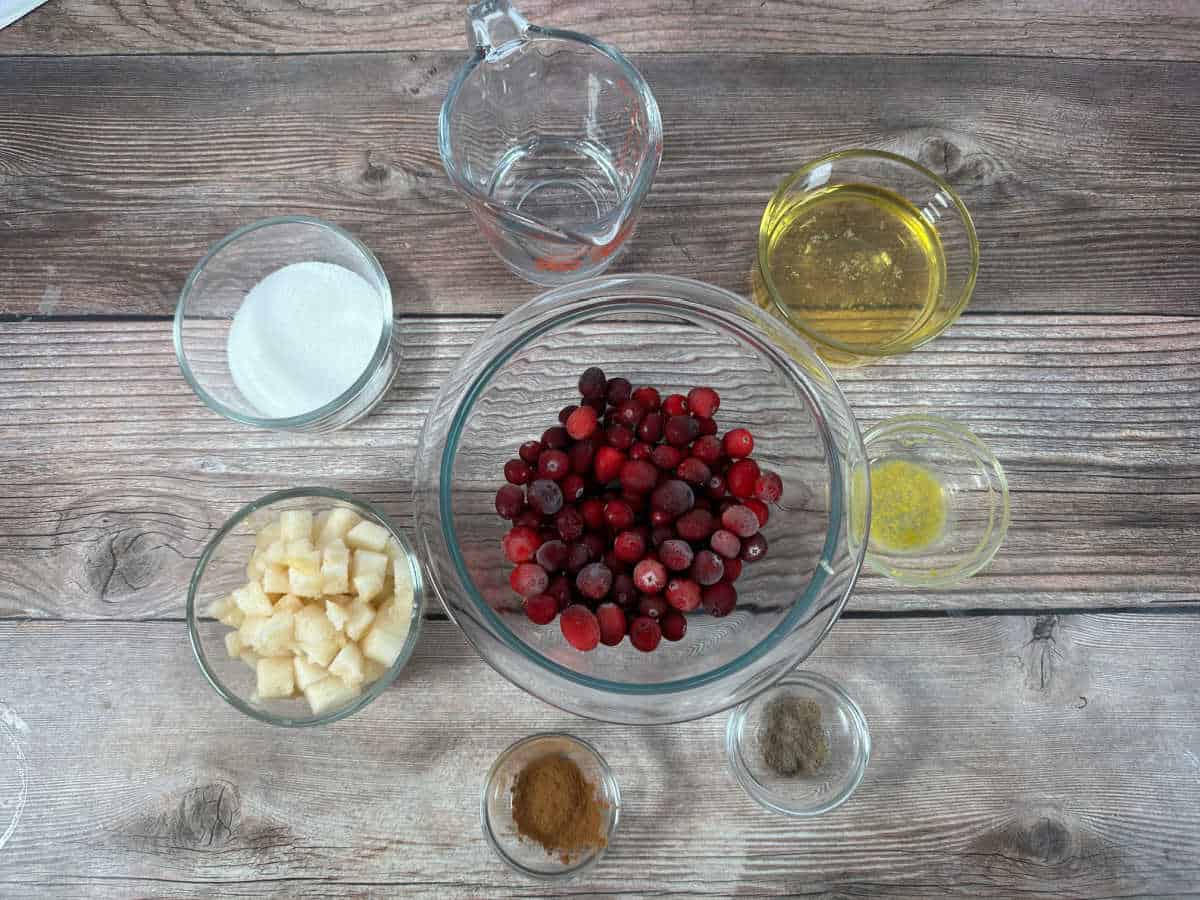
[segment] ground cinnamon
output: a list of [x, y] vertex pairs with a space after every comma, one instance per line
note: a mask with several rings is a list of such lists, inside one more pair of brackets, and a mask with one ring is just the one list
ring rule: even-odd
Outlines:
[[549, 853], [560, 853], [564, 864], [576, 853], [606, 846], [605, 805], [597, 795], [596, 787], [586, 779], [576, 763], [563, 755], [551, 753], [534, 759], [518, 774], [513, 787], [513, 816], [519, 835], [538, 843]]

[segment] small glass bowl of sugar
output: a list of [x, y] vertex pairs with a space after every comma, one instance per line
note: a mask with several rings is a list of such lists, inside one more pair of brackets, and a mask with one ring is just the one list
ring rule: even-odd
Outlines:
[[392, 295], [385, 274], [372, 252], [344, 230], [312, 217], [292, 216], [265, 219], [240, 228], [213, 246], [190, 274], [180, 294], [174, 321], [174, 345], [180, 368], [191, 387], [208, 407], [233, 421], [276, 430], [314, 432], [340, 429], [368, 413], [386, 395], [398, 365], [398, 338], [393, 327]]

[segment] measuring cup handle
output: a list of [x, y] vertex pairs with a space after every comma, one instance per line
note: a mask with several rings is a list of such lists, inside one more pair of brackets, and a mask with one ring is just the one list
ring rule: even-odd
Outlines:
[[511, 41], [524, 39], [530, 24], [519, 11], [507, 0], [482, 0], [467, 6], [467, 40], [482, 55], [486, 55], [493, 49]]

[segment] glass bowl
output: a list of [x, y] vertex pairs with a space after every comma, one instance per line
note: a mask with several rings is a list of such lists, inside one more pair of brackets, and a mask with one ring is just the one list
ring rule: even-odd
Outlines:
[[[909, 415], [892, 418], [870, 429], [864, 438], [872, 474], [871, 501], [872, 531], [868, 544], [866, 560], [873, 570], [900, 584], [917, 587], [943, 587], [962, 582], [988, 565], [1001, 547], [1010, 522], [1010, 503], [1006, 476], [996, 457], [975, 435], [954, 422], [933, 416]], [[916, 550], [905, 550], [887, 546], [878, 540], [880, 517], [894, 515], [882, 500], [884, 486], [876, 475], [880, 465], [895, 461], [914, 463], [930, 474], [939, 487], [945, 513], [944, 523], [933, 542]], [[857, 512], [860, 490], [855, 486], [855, 531], [861, 534], [863, 518]]]
[[[834, 682], [818, 674], [798, 671], [781, 680], [778, 684], [738, 707], [729, 717], [726, 733], [726, 748], [733, 775], [751, 797], [768, 810], [796, 817], [811, 817], [830, 811], [845, 802], [859, 785], [866, 771], [870, 754], [870, 736], [866, 721], [858, 705]], [[829, 750], [828, 760], [814, 775], [781, 776], [769, 769], [763, 761], [759, 741], [765, 710], [773, 699], [785, 694], [814, 700], [820, 708], [822, 728]]]
[[[447, 611], [487, 662], [517, 685], [552, 704], [582, 716], [622, 723], [662, 723], [702, 717], [743, 701], [789, 671], [818, 645], [840, 612], [857, 576], [865, 548], [850, 535], [847, 499], [852, 479], [865, 474], [865, 453], [854, 417], [828, 369], [794, 333], [735, 294], [688, 279], [640, 275], [604, 277], [547, 292], [496, 323], [468, 352], [441, 389], [424, 425], [418, 450], [416, 509], [421, 556], [428, 575]], [[785, 493], [764, 530], [771, 552], [741, 573], [738, 607], [723, 619], [692, 612], [685, 638], [644, 655], [627, 643], [583, 653], [566, 644], [556, 620], [545, 627], [531, 623], [510, 586], [501, 540], [510, 526], [495, 513], [494, 501], [505, 461], [516, 456], [518, 446], [556, 424], [560, 408], [577, 400], [579, 374], [589, 366], [668, 392], [709, 384], [722, 395], [717, 420], [722, 431], [745, 425], [755, 432], [755, 457], [782, 476]]]
[[[565, 733], [541, 733], [524, 738], [507, 748], [496, 760], [488, 774], [481, 800], [481, 822], [484, 835], [497, 855], [514, 870], [529, 877], [544, 880], [566, 880], [576, 877], [594, 866], [604, 854], [617, 828], [620, 810], [620, 790], [611, 769], [595, 747], [586, 741]], [[605, 809], [604, 827], [606, 846], [563, 859], [561, 854], [549, 852], [534, 841], [523, 839], [517, 832], [512, 813], [512, 792], [517, 776], [533, 760], [548, 754], [562, 755], [576, 763], [585, 779], [594, 786]]]
[[[341, 429], [369, 412], [385, 395], [397, 371], [399, 339], [394, 329], [392, 297], [387, 278], [372, 252], [348, 233], [334, 225], [311, 217], [287, 216], [262, 220], [236, 230], [213, 246], [191, 272], [181, 292], [174, 317], [173, 340], [178, 363], [187, 382], [206, 406], [235, 422], [268, 429], [303, 432], [319, 432]], [[249, 292], [265, 278], [292, 264], [315, 262], [341, 267], [307, 275], [312, 289], [286, 297], [287, 309], [309, 309], [322, 300], [321, 291], [353, 290], [370, 299], [363, 309], [353, 311], [330, 306], [326, 327], [360, 340], [365, 365], [359, 373], [355, 361], [347, 361], [348, 370], [330, 365], [306, 387], [312, 395], [334, 391], [343, 383], [347, 386], [322, 406], [282, 416], [268, 415], [248, 399], [242, 388], [260, 390], [266, 398], [280, 391], [255, 384], [275, 365], [293, 337], [299, 357], [309, 361], [326, 358], [299, 335], [284, 339], [259, 317], [269, 315], [270, 306], [258, 307], [260, 316], [246, 316], [241, 330], [247, 353], [264, 348], [254, 364], [231, 364], [229, 347], [236, 316]], [[304, 399], [302, 395], [289, 398], [279, 411], [289, 410]], [[273, 338], [271, 342], [251, 337], [264, 331]], [[376, 320], [379, 335], [368, 353]]]
[[[851, 365], [907, 352], [937, 337], [956, 320], [966, 306], [973, 291], [979, 263], [979, 247], [973, 223], [964, 203], [947, 183], [928, 169], [902, 156], [877, 150], [849, 149], [810, 162], [789, 176], [769, 201], [759, 225], [758, 266], [761, 285], [754, 298], [762, 306], [773, 311], [813, 342], [826, 362]], [[791, 266], [780, 237], [805, 205], [834, 189], [850, 186], [878, 199], [878, 192], [900, 203], [910, 216], [906, 238], [891, 248], [893, 253], [922, 252], [921, 245], [930, 230], [941, 247], [944, 271], [924, 302], [898, 306], [895, 291], [876, 301], [865, 295], [854, 297], [852, 305], [806, 303], [788, 304], [784, 298], [802, 292], [800, 287], [788, 283], [798, 275]], [[864, 239], [859, 252], [876, 249]]]
[[[273, 725], [300, 727], [328, 724], [356, 713], [377, 698], [396, 678], [410, 658], [419, 636], [424, 606], [422, 573], [405, 538], [378, 508], [334, 489], [305, 487], [271, 493], [243, 507], [220, 528], [202, 552], [189, 586], [186, 610], [187, 627], [192, 648], [204, 677], [221, 697], [245, 715]], [[255, 699], [256, 672], [239, 659], [229, 658], [223, 641], [231, 629], [210, 617], [208, 611], [213, 603], [247, 582], [247, 565], [254, 550], [256, 532], [287, 510], [309, 510], [316, 513], [336, 507], [348, 508], [386, 529], [408, 560], [413, 589], [412, 616], [406, 640], [398, 657], [384, 674], [343, 705], [314, 716], [303, 698]]]

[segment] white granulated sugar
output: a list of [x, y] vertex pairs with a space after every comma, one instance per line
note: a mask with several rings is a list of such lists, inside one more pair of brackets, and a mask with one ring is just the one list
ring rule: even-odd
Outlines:
[[262, 279], [249, 291], [233, 319], [226, 348], [233, 381], [247, 402], [264, 418], [284, 418], [310, 413], [344, 393], [365, 372], [379, 341], [382, 325], [380, 295], [366, 279], [343, 267], [325, 262], [300, 262], [283, 267]]

